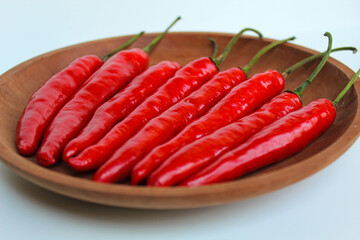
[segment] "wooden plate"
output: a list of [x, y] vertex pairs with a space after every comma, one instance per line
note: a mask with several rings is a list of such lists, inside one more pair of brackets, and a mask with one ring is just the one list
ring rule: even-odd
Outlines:
[[[91, 202], [108, 205], [134, 208], [169, 209], [190, 208], [220, 204], [256, 196], [281, 188], [300, 180], [322, 169], [335, 160], [351, 146], [359, 135], [360, 118], [359, 113], [359, 100], [358, 95], [360, 83], [356, 83], [346, 96], [338, 107], [338, 113], [335, 121], [330, 129], [302, 152], [277, 164], [267, 167], [234, 181], [225, 183], [193, 188], [178, 187], [168, 188], [154, 188], [142, 186], [132, 186], [125, 184], [116, 184], [110, 185], [91, 182], [91, 173], [81, 174], [74, 172], [62, 163], [50, 168], [45, 168], [37, 165], [35, 157], [24, 157], [18, 154], [15, 144], [15, 134], [16, 124], [27, 102], [32, 94], [43, 82], [62, 69], [77, 57], [87, 54], [95, 54], [101, 56], [128, 40], [131, 36], [124, 36], [83, 43], [50, 52], [36, 57], [18, 65], [4, 74], [0, 78], [0, 156], [3, 162], [18, 174], [31, 182], [52, 191], [75, 198]], [[213, 50], [207, 38], [214, 37], [218, 42], [221, 51], [233, 35], [220, 33], [169, 33], [150, 55], [151, 65], [165, 59], [177, 61], [183, 65], [192, 60], [201, 57], [210, 55]], [[314, 99], [322, 97], [333, 99], [345, 85], [352, 76], [354, 72], [343, 64], [334, 59], [330, 59], [312, 84], [305, 92], [304, 99], [305, 104]], [[260, 59], [249, 75], [272, 68], [280, 71], [296, 62], [317, 52], [303, 47], [291, 44], [285, 44], [274, 49]], [[239, 40], [220, 69], [225, 69], [235, 66], [244, 66], [258, 50], [274, 40], [267, 39], [261, 40], [254, 37], [245, 36]], [[309, 76], [319, 62], [318, 60], [292, 73], [286, 80], [286, 89], [293, 89]], [[138, 40], [132, 47], [143, 47], [157, 34], [147, 34]], [[328, 41], [324, 36], [324, 51]]]

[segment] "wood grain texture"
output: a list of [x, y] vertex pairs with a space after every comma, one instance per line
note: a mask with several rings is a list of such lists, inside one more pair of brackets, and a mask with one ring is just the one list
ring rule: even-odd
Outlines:
[[[47, 189], [67, 196], [87, 201], [106, 205], [137, 208], [160, 209], [176, 209], [202, 207], [220, 204], [257, 196], [289, 185], [307, 177], [319, 171], [334, 161], [350, 147], [358, 137], [360, 124], [358, 95], [360, 83], [356, 82], [354, 86], [346, 95], [339, 105], [336, 119], [329, 130], [303, 151], [283, 161], [247, 175], [235, 181], [194, 188], [179, 187], [165, 188], [154, 188], [142, 186], [132, 186], [125, 184], [115, 184], [111, 185], [96, 183], [89, 180], [93, 173], [76, 173], [62, 162], [51, 168], [45, 168], [37, 165], [35, 156], [26, 158], [18, 154], [15, 144], [15, 131], [17, 122], [32, 93], [45, 81], [65, 67], [77, 57], [87, 54], [94, 54], [102, 56], [127, 40], [132, 36], [124, 36], [82, 43], [50, 52], [36, 57], [18, 65], [0, 76], [0, 158], [5, 164], [27, 180]], [[222, 33], [200, 33], [183, 32], [179, 33], [169, 33], [150, 54], [151, 65], [166, 59], [176, 61], [183, 65], [192, 60], [201, 57], [211, 55], [212, 48], [208, 39], [210, 36], [218, 40], [220, 52], [233, 35]], [[353, 71], [335, 59], [330, 58], [318, 76], [305, 92], [303, 98], [304, 104], [314, 99], [322, 97], [334, 99], [339, 92], [353, 75]], [[272, 50], [261, 58], [250, 73], [250, 75], [272, 68], [281, 71], [298, 61], [318, 52], [292, 44], [284, 44]], [[220, 68], [222, 70], [235, 66], [244, 66], [258, 50], [274, 40], [268, 39], [260, 40], [254, 37], [244, 36], [239, 41]], [[315, 68], [319, 61], [315, 61], [292, 73], [286, 80], [285, 89], [292, 90], [308, 77]], [[145, 47], [157, 34], [144, 34], [132, 47]], [[324, 51], [326, 48], [324, 39]]]

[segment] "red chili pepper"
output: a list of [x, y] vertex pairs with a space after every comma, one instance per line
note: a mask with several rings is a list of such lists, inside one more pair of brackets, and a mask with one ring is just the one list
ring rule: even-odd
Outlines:
[[46, 128], [59, 110], [76, 91], [78, 89], [92, 78], [94, 72], [99, 69], [107, 57], [126, 48], [144, 33], [141, 32], [121, 46], [101, 59], [94, 55], [89, 55], [81, 57], [75, 60], [67, 67], [45, 82], [32, 96], [17, 124], [16, 142], [19, 152], [24, 155], [30, 155], [34, 154], [38, 147], [42, 138]]
[[[244, 144], [222, 156], [210, 165], [179, 185], [185, 186], [196, 186], [232, 180], [238, 178], [247, 173], [268, 165], [282, 160], [300, 151], [313, 141], [328, 129], [334, 120], [336, 115], [336, 106], [356, 79], [359, 77], [360, 69], [357, 73], [333, 102], [326, 99], [320, 99], [313, 101], [303, 108], [288, 115], [268, 126], [258, 133], [253, 136]], [[300, 87], [300, 92], [304, 89]]]
[[[97, 109], [87, 126], [81, 131], [77, 137], [70, 141], [64, 150], [63, 158], [66, 162], [71, 157], [76, 155], [89, 146], [96, 143], [100, 139], [118, 122], [122, 120], [126, 116], [142, 102], [146, 98], [162, 85], [170, 78], [174, 76], [175, 72], [181, 68], [181, 67], [177, 62], [163, 61], [149, 68], [144, 72], [133, 79], [129, 85], [124, 90], [119, 92]], [[76, 165], [73, 166], [76, 170]]]
[[135, 49], [121, 51], [110, 57], [101, 68], [97, 71], [95, 76], [70, 99], [57, 114], [46, 130], [42, 144], [38, 152], [37, 157], [39, 163], [44, 166], [51, 166], [60, 158], [64, 147], [87, 123], [97, 108], [105, 101], [111, 97], [125, 86], [132, 79], [147, 68], [149, 62], [149, 58], [147, 54], [152, 48], [180, 18], [178, 17], [167, 29], [147, 46], [143, 49], [133, 48]]
[[[200, 86], [207, 81], [218, 72], [217, 66], [226, 56], [229, 49], [227, 48], [224, 54], [213, 60], [207, 57], [198, 59], [191, 62], [175, 73], [175, 76], [148, 98], [123, 120], [117, 124], [98, 142], [82, 151], [79, 155], [68, 160], [71, 166], [79, 170], [87, 170], [97, 168], [103, 163], [126, 141], [145, 125], [145, 123], [158, 115], [185, 97]], [[238, 36], [231, 41], [232, 46], [239, 36]], [[252, 29], [245, 29], [241, 32], [248, 30], [257, 31]]]
[[[227, 132], [231, 136], [227, 139], [221, 140], [220, 136], [225, 137], [226, 133], [220, 130], [217, 136], [212, 137], [208, 134], [208, 138], [217, 139], [215, 143], [210, 142], [205, 136], [203, 140], [194, 141], [195, 140], [212, 132], [215, 127], [213, 128], [206, 124], [212, 123], [207, 119], [200, 119], [198, 126], [196, 121], [189, 126], [176, 136], [165, 144], [161, 145], [154, 149], [145, 157], [140, 162], [136, 164], [132, 172], [132, 184], [137, 184], [146, 179], [150, 174], [154, 175], [148, 180], [149, 184], [159, 184], [161, 176], [166, 174], [167, 176], [179, 174], [186, 171], [191, 171], [191, 168], [196, 168], [196, 164], [193, 162], [201, 162], [206, 160], [196, 160], [196, 155], [190, 158], [186, 158], [182, 161], [181, 152], [188, 157], [191, 154], [185, 154], [185, 149], [178, 154], [175, 152], [184, 146], [187, 150], [192, 148], [184, 145], [189, 144], [190, 146], [193, 141], [196, 148], [194, 151], [198, 152], [199, 157], [206, 155], [208, 153], [210, 155], [206, 161], [209, 161], [216, 156], [211, 156], [211, 152], [217, 153], [217, 155], [226, 150], [224, 146], [226, 141], [229, 145], [229, 140], [234, 140], [234, 145], [246, 135], [241, 129], [237, 129], [238, 135], [242, 135], [235, 138], [235, 133], [231, 132], [233, 128], [229, 127]], [[245, 131], [253, 131], [254, 128], [260, 129], [262, 125], [254, 124], [249, 120], [256, 118], [263, 115], [257, 112], [253, 114], [254, 117], [249, 116], [242, 120], [241, 117], [238, 123], [241, 127], [244, 123], [249, 123], [249, 126], [245, 126]], [[326, 52], [312, 56], [300, 62], [285, 70], [282, 74], [286, 76], [296, 69], [310, 61], [325, 55]], [[341, 48], [335, 49], [332, 51], [347, 50], [354, 50], [354, 48]], [[203, 144], [203, 150], [199, 150], [199, 145]], [[190, 168], [186, 161], [192, 161]], [[168, 176], [166, 182], [173, 181]], [[220, 144], [218, 148], [214, 148], [216, 144]], [[300, 96], [303, 93], [294, 92]], [[202, 129], [206, 129], [206, 132], [202, 133]], [[165, 184], [165, 180], [161, 180], [162, 184]], [[308, 81], [303, 84], [308, 86]], [[161, 165], [161, 169], [155, 170]], [[236, 97], [239, 94], [233, 93]], [[217, 107], [220, 103], [211, 110], [211, 111]], [[270, 122], [267, 123], [263, 122], [264, 126]], [[236, 122], [233, 126], [238, 126]], [[181, 164], [185, 168], [180, 168]], [[218, 121], [213, 121], [217, 124], [218, 124]], [[174, 157], [170, 156], [174, 153]]]
[[[246, 75], [244, 71], [238, 68], [232, 68], [214, 76], [209, 82], [204, 85], [197, 91], [192, 94], [181, 102], [175, 105], [161, 115], [150, 122], [111, 156], [111, 157], [96, 173], [94, 177], [95, 181], [109, 182], [113, 182], [121, 180], [129, 176], [134, 165], [146, 154], [154, 147], [164, 142], [172, 137], [182, 129], [191, 121], [201, 116], [211, 107], [215, 104], [225, 95], [230, 91], [232, 87], [246, 80]], [[227, 108], [227, 112], [234, 110], [239, 110], [232, 107], [238, 103], [232, 102], [227, 102], [223, 104], [223, 109]], [[277, 42], [277, 45], [289, 40], [291, 39], [287, 39], [282, 41]], [[271, 46], [277, 46], [273, 44]], [[246, 82], [241, 84], [246, 84]]]

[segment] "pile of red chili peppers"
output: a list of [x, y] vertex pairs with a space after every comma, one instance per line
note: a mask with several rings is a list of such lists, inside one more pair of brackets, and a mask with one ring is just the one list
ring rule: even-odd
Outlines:
[[[331, 52], [345, 50], [356, 52], [356, 48], [348, 47], [332, 49], [332, 37], [330, 33], [324, 33], [330, 40], [326, 51], [303, 60], [282, 72], [271, 69], [248, 77], [249, 71], [258, 59], [271, 49], [295, 38], [293, 37], [272, 43], [260, 50], [244, 68], [238, 66], [219, 72], [219, 66], [229, 53], [232, 47], [245, 31], [253, 31], [261, 38], [261, 33], [254, 29], [246, 28], [240, 31], [228, 44], [223, 53], [216, 57], [201, 57], [183, 66], [175, 62], [165, 60], [149, 67], [149, 53], [180, 18], [179, 16], [167, 29], [143, 49], [124, 50], [144, 33], [139, 33], [119, 48], [101, 58], [94, 55], [83, 56], [75, 60], [67, 67], [44, 83], [32, 96], [17, 125], [16, 144], [20, 154], [28, 156], [36, 153], [39, 164], [49, 167], [62, 160], [76, 171], [94, 171], [93, 181], [108, 183], [122, 182], [130, 179], [132, 184], [146, 184], [150, 186], [196, 186], [234, 180], [247, 173], [282, 160], [302, 150], [329, 128], [336, 116], [336, 106], [360, 74], [360, 69], [333, 102], [326, 99], [317, 99], [302, 108], [301, 95], [325, 64]], [[294, 91], [284, 91], [285, 79], [288, 74], [307, 63], [322, 56], [321, 62], [310, 77]], [[216, 43], [213, 39], [214, 53], [218, 53]]]

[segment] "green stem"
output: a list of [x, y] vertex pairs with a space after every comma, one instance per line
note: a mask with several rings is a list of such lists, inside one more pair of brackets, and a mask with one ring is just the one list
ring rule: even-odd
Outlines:
[[[289, 74], [300, 67], [308, 63], [325, 55], [327, 53], [326, 51], [315, 55], [313, 55], [295, 64], [282, 72], [283, 77], [286, 78], [288, 75]], [[340, 48], [336, 48], [331, 50], [331, 52], [341, 51], [346, 50], [350, 50], [354, 52], [352, 53], [356, 53], [357, 51], [358, 50], [354, 47], [342, 47]]]
[[262, 34], [258, 31], [252, 28], [244, 28], [237, 34], [233, 37], [225, 48], [222, 54], [217, 57], [212, 59], [216, 66], [219, 66], [225, 59], [233, 46], [241, 36], [244, 32], [249, 31], [256, 32], [254, 33], [258, 34], [259, 38], [262, 39]]
[[269, 44], [260, 50], [250, 61], [243, 69], [243, 70], [246, 74], [247, 75], [254, 65], [258, 60], [260, 57], [273, 48], [283, 43], [288, 41], [296, 39], [295, 38], [294, 36], [283, 40], [277, 41], [270, 44]]
[[107, 54], [102, 57], [101, 58], [104, 63], [108, 58], [109, 58], [118, 52], [125, 49], [138, 39], [140, 37], [144, 34], [144, 31], [141, 32], [134, 36], [118, 48]]
[[360, 74], [360, 68], [358, 71], [349, 82], [336, 98], [333, 102], [332, 102], [335, 107], [337, 106], [340, 101], [350, 88], [354, 83], [359, 76]]
[[181, 16], [177, 17], [165, 31], [154, 39], [150, 44], [143, 48], [143, 50], [147, 53], [149, 53], [152, 49], [165, 35], [174, 24], [182, 18], [180, 17]]
[[304, 91], [307, 87], [310, 84], [320, 71], [327, 61], [328, 58], [331, 52], [332, 44], [332, 37], [330, 33], [328, 32], [327, 31], [324, 35], [328, 37], [328, 41], [329, 41], [328, 45], [328, 49], [327, 49], [323, 58], [312, 74], [311, 74], [309, 78], [304, 81], [299, 87], [294, 90], [294, 93], [301, 97]]
[[211, 41], [213, 48], [213, 53], [211, 57], [212, 59], [216, 57], [218, 53], [218, 45], [216, 41], [214, 41], [216, 40], [210, 37], [209, 40]]

